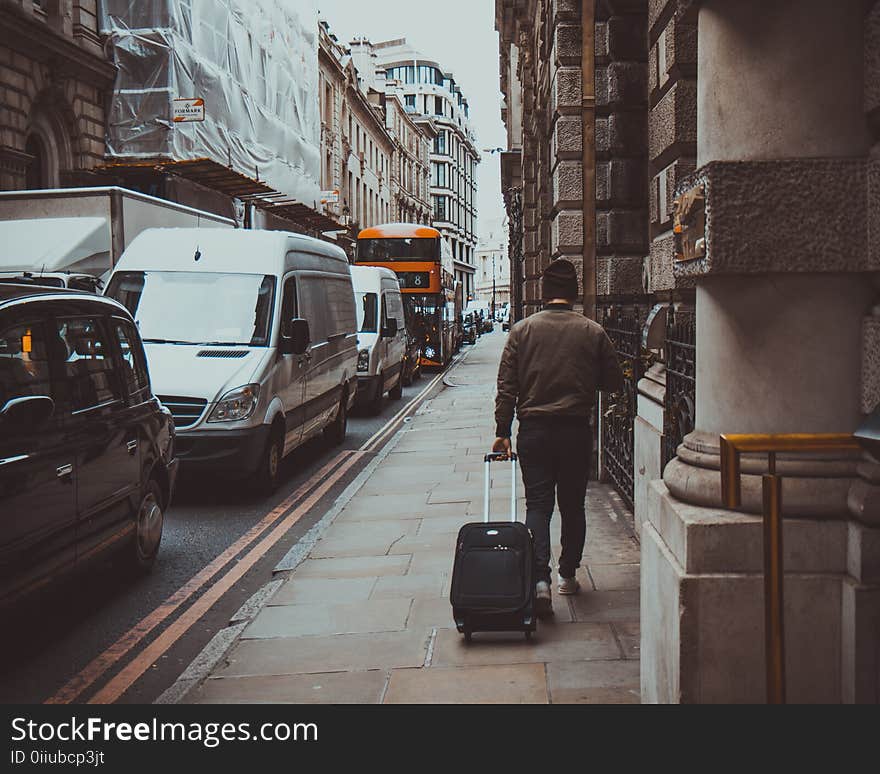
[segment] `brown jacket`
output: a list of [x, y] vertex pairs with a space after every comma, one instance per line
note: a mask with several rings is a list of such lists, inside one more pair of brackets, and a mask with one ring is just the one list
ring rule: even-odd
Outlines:
[[623, 375], [612, 343], [600, 325], [563, 305], [553, 305], [519, 322], [511, 328], [502, 356], [498, 374], [495, 417], [497, 437], [510, 437], [514, 408], [520, 420], [527, 417], [557, 417], [588, 418], [596, 401], [597, 391], [616, 391], [622, 388]]

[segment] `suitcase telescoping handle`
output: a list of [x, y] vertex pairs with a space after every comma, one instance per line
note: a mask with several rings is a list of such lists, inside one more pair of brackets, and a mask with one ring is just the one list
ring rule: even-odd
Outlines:
[[517, 521], [516, 493], [517, 478], [516, 480], [516, 465], [518, 457], [513, 451], [509, 455], [504, 453], [492, 453], [486, 454], [484, 458], [485, 464], [484, 499], [484, 522], [488, 522], [490, 518], [489, 497], [490, 499], [490, 464], [494, 461], [503, 461], [509, 459], [511, 463], [511, 521]]

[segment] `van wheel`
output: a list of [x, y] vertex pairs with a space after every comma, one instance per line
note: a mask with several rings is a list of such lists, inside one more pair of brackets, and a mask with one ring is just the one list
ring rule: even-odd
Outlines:
[[383, 406], [383, 400], [384, 392], [383, 388], [384, 382], [384, 376], [380, 375], [375, 395], [369, 403], [367, 409], [369, 414], [375, 416], [381, 413]]
[[164, 523], [164, 516], [162, 504], [162, 493], [159, 485], [154, 479], [150, 479], [142, 493], [136, 516], [131, 569], [139, 573], [146, 573], [152, 568], [158, 553], [161, 541]]
[[324, 428], [323, 433], [327, 442], [334, 446], [342, 444], [345, 438], [347, 431], [348, 399], [347, 394], [344, 393], [335, 419], [331, 424]]
[[280, 477], [280, 469], [283, 456], [284, 437], [282, 432], [273, 427], [265, 448], [261, 456], [257, 469], [252, 478], [252, 487], [257, 494], [267, 496], [272, 494], [277, 488]]
[[403, 390], [403, 371], [402, 368], [396, 385], [388, 392], [389, 399], [396, 401], [401, 399]]

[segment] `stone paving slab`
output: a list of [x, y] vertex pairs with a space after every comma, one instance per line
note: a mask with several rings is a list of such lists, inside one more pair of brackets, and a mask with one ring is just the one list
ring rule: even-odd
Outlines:
[[455, 623], [452, 616], [452, 609], [448, 592], [445, 588], [435, 597], [425, 597], [414, 599], [407, 624], [419, 628], [455, 629]]
[[385, 555], [393, 545], [408, 535], [415, 534], [420, 522], [415, 520], [403, 520], [392, 522], [378, 520], [372, 523], [357, 523], [332, 526], [316, 545], [309, 557], [316, 559], [321, 558]]
[[239, 676], [284, 675], [354, 671], [423, 666], [431, 634], [429, 630], [408, 629], [404, 631], [319, 637], [279, 638], [268, 640], [245, 640], [230, 654], [227, 665], [218, 672], [219, 677]]
[[589, 571], [597, 590], [640, 589], [640, 564], [617, 564], [607, 565], [592, 563], [589, 567]]
[[639, 621], [639, 590], [625, 589], [627, 590], [593, 591], [585, 591], [568, 597], [577, 621], [586, 622]]
[[191, 703], [208, 704], [272, 703], [277, 704], [363, 704], [378, 703], [385, 688], [387, 677], [385, 670], [323, 673], [305, 675], [292, 675], [211, 679], [198, 688], [190, 699]]
[[364, 522], [371, 522], [393, 520], [417, 520], [448, 516], [457, 516], [462, 512], [461, 504], [449, 503], [434, 505], [427, 504], [427, 493], [413, 495], [408, 506], [396, 505], [397, 513], [391, 513], [387, 508], [383, 508], [381, 503], [382, 497], [370, 497], [376, 503], [370, 503], [368, 508], [350, 509], [346, 507], [337, 517], [334, 523], [359, 521]]
[[427, 502], [427, 497], [421, 496], [414, 498], [412, 494], [399, 494], [395, 495], [365, 495], [354, 498], [346, 507], [342, 513], [349, 518], [359, 518], [370, 517], [382, 520], [413, 518], [420, 517], [418, 513], [414, 513], [414, 500], [423, 502]]
[[292, 638], [296, 637], [396, 631], [405, 629], [411, 605], [411, 598], [399, 599], [375, 599], [349, 604], [328, 605], [323, 603], [299, 605], [267, 606], [260, 612], [242, 634], [242, 639]]
[[428, 574], [436, 572], [451, 573], [454, 561], [454, 553], [451, 548], [446, 550], [419, 552], [412, 554], [412, 561], [409, 569], [410, 574]]
[[446, 585], [447, 573], [437, 572], [438, 573], [414, 574], [410, 573], [403, 576], [388, 576], [378, 579], [370, 592], [370, 599], [393, 599], [397, 598], [410, 599], [433, 598], [442, 596]]
[[620, 642], [623, 652], [624, 658], [629, 659], [639, 660], [640, 656], [640, 624], [638, 620], [635, 621], [618, 621], [611, 624]]
[[627, 661], [582, 661], [578, 662], [552, 662], [547, 664], [547, 680], [551, 701], [557, 704], [621, 704], [640, 703], [640, 687], [639, 666], [637, 662]]
[[319, 578], [295, 577], [283, 584], [266, 604], [271, 605], [342, 604], [366, 601], [370, 596], [379, 577], [339, 578]]
[[547, 682], [543, 664], [508, 665], [449, 668], [403, 669], [393, 670], [385, 698], [385, 704], [423, 704], [548, 704]]
[[388, 575], [402, 575], [406, 573], [410, 563], [411, 555], [396, 555], [394, 556], [364, 556], [318, 559], [307, 559], [296, 569], [294, 577], [299, 578], [317, 577], [322, 578], [350, 578], [359, 577], [364, 578]]
[[407, 537], [394, 544], [389, 551], [389, 555], [402, 554], [448, 550], [453, 553], [458, 527], [452, 528], [445, 524], [435, 532], [430, 534]]
[[620, 651], [609, 624], [575, 623], [553, 625], [541, 622], [531, 641], [527, 641], [521, 633], [477, 633], [470, 644], [465, 643], [462, 635], [453, 630], [438, 630], [432, 664], [438, 666], [529, 663], [557, 661], [576, 661], [596, 659], [620, 659]]

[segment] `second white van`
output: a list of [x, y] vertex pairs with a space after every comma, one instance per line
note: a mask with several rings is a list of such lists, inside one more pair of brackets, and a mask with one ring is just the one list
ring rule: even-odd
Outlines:
[[383, 396], [385, 392], [395, 401], [402, 396], [403, 372], [407, 346], [403, 303], [399, 280], [395, 272], [387, 268], [355, 265], [351, 267], [357, 313], [358, 347], [357, 377], [358, 381], [358, 402], [375, 415], [381, 411]]
[[124, 304], [134, 317], [145, 345], [152, 382], [157, 396], [172, 412], [177, 432], [176, 449], [183, 470], [200, 469], [225, 478], [250, 478], [263, 493], [277, 486], [281, 459], [308, 439], [322, 433], [333, 443], [342, 443], [357, 388], [357, 338], [354, 296], [347, 256], [337, 245], [300, 235], [276, 231], [193, 229], [146, 229], [128, 246], [110, 276], [105, 293]]

